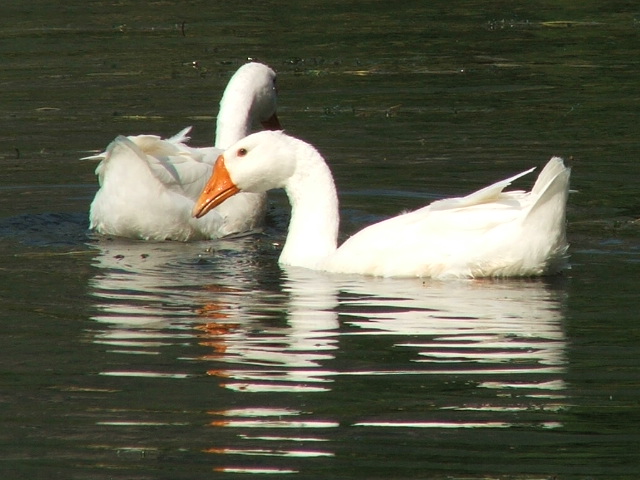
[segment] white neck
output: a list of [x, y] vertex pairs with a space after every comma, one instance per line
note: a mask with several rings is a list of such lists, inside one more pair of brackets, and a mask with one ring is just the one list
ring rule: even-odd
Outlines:
[[332, 175], [322, 156], [313, 148], [298, 148], [299, 155], [295, 172], [284, 187], [289, 199], [292, 209], [288, 235], [280, 257], [281, 264], [317, 269], [321, 269], [325, 260], [336, 251], [339, 220], [338, 199]]
[[252, 128], [252, 105], [253, 99], [240, 89], [232, 88], [227, 88], [220, 102], [220, 110], [217, 119], [216, 134], [214, 146], [224, 150], [249, 134]]

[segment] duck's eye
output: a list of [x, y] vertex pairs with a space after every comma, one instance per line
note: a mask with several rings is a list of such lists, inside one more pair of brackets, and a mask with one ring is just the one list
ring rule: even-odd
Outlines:
[[246, 155], [248, 153], [246, 148], [239, 148], [237, 152], [237, 156], [242, 157]]

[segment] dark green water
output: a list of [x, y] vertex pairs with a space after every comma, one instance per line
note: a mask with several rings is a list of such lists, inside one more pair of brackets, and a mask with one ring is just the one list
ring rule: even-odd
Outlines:
[[[0, 477], [10, 479], [388, 478], [463, 479], [637, 479], [640, 473], [640, 330], [637, 326], [640, 253], [640, 177], [637, 117], [640, 110], [640, 8], [632, 2], [268, 2], [67, 2], [11, 0], [0, 5], [0, 268], [1, 380]], [[553, 154], [571, 158], [573, 187], [568, 214], [572, 269], [560, 278], [525, 281], [428, 282], [327, 276], [277, 268], [278, 243], [284, 238], [288, 211], [283, 194], [273, 194], [269, 226], [263, 235], [215, 242], [153, 244], [94, 237], [87, 232], [88, 207], [97, 188], [92, 164], [77, 159], [108, 144], [117, 134], [172, 134], [192, 124], [194, 145], [211, 144], [218, 99], [230, 74], [248, 58], [257, 58], [278, 70], [280, 119], [288, 132], [316, 144], [331, 164], [340, 192], [344, 232], [444, 196], [461, 194], [545, 161]]]

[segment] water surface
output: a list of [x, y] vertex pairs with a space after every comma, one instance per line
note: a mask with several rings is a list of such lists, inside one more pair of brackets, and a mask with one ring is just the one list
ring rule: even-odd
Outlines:
[[[640, 476], [638, 286], [638, 135], [638, 11], [622, 3], [561, 3], [409, 2], [402, 5], [368, 1], [344, 3], [255, 1], [238, 6], [207, 2], [65, 2], [38, 1], [26, 6], [14, 1], [0, 7], [0, 51], [4, 60], [0, 81], [0, 166], [0, 290], [2, 334], [2, 470], [5, 478], [144, 479], [246, 478], [633, 479]], [[314, 143], [329, 160], [340, 191], [343, 236], [377, 220], [448, 195], [462, 194], [562, 154], [573, 166], [568, 224], [572, 269], [560, 277], [526, 280], [432, 282], [327, 275], [276, 266], [289, 215], [285, 197], [274, 192], [266, 230], [247, 237], [195, 243], [149, 243], [96, 236], [88, 232], [88, 207], [97, 188], [92, 163], [77, 159], [106, 146], [117, 134], [172, 134], [192, 124], [194, 145], [211, 144], [218, 99], [231, 73], [248, 58], [258, 58], [278, 70], [280, 117], [288, 132]], [[517, 187], [528, 188], [533, 179], [522, 179]]]

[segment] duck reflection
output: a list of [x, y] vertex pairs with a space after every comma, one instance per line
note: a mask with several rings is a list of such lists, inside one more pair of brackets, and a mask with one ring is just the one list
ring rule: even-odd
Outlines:
[[[153, 243], [124, 241], [100, 242], [94, 264], [100, 269], [88, 287], [96, 300], [95, 320], [108, 327], [97, 336], [102, 340], [117, 339], [121, 343], [128, 334], [136, 344], [147, 331], [157, 343], [161, 331], [175, 337], [178, 329], [187, 337], [197, 337], [200, 345], [211, 348], [211, 352], [199, 358], [217, 364], [208, 373], [238, 380], [237, 384], [226, 382], [225, 387], [246, 391], [259, 389], [255, 381], [330, 383], [338, 376], [353, 373], [331, 361], [349, 356], [349, 351], [340, 352], [340, 339], [359, 336], [379, 339], [387, 335], [394, 350], [415, 351], [409, 370], [419, 373], [457, 374], [494, 373], [561, 373], [565, 362], [562, 323], [562, 288], [555, 289], [543, 280], [476, 281], [468, 280], [442, 282], [330, 275], [300, 268], [288, 268], [281, 272], [268, 272], [251, 260], [250, 239], [236, 239], [211, 244]], [[380, 358], [373, 356], [365, 361], [375, 369], [381, 366]], [[334, 371], [322, 371], [330, 366]]]
[[[435, 282], [400, 281], [394, 282], [382, 279], [359, 280], [351, 285], [340, 307], [344, 325], [352, 327], [344, 335], [388, 338], [393, 354], [387, 362], [370, 362], [360, 373], [374, 380], [381, 376], [399, 387], [394, 394], [396, 405], [401, 412], [390, 414], [374, 408], [364, 410], [361, 420], [354, 422], [353, 426], [387, 428], [433, 428], [440, 429], [528, 427], [541, 428], [556, 428], [561, 426], [556, 414], [567, 407], [565, 376], [566, 367], [566, 343], [563, 327], [564, 292], [561, 285], [535, 280]], [[421, 390], [425, 395], [425, 402], [416, 401], [416, 396]]]
[[[324, 444], [342, 436], [336, 430], [346, 428], [365, 428], [373, 431], [405, 429], [468, 430], [520, 427], [549, 429], [562, 426], [557, 413], [565, 408], [565, 340], [563, 326], [563, 288], [541, 280], [433, 282], [328, 275], [303, 269], [287, 269], [283, 271], [282, 290], [287, 296], [283, 305], [285, 324], [231, 340], [235, 358], [227, 357], [222, 361], [239, 365], [210, 373], [220, 377], [220, 385], [238, 392], [287, 394], [289, 409], [267, 409], [276, 397], [246, 399], [247, 407], [212, 411], [212, 427], [236, 433], [207, 452], [229, 458], [280, 457], [279, 461], [259, 463], [262, 472], [299, 471], [305, 469], [292, 460], [303, 454], [319, 459], [338, 454]], [[299, 393], [317, 393], [317, 408], [307, 395], [301, 409]], [[236, 463], [230, 471], [254, 472], [255, 464], [242, 469]], [[341, 413], [344, 407], [357, 414]]]
[[[158, 356], [179, 350], [178, 356], [159, 363], [188, 370], [180, 376], [186, 399], [201, 386], [203, 374], [214, 380], [208, 426], [216, 431], [212, 445], [204, 450], [226, 464], [228, 458], [252, 460], [235, 462], [229, 471], [293, 472], [302, 469], [302, 459], [320, 461], [335, 454], [340, 429], [443, 429], [457, 431], [517, 427], [549, 429], [561, 426], [558, 413], [568, 405], [564, 376], [566, 367], [563, 315], [564, 292], [561, 280], [467, 280], [442, 282], [333, 275], [299, 268], [278, 269], [269, 258], [260, 264], [265, 250], [257, 252], [254, 238], [192, 244], [127, 242], [98, 242], [94, 264], [99, 270], [88, 287], [96, 300], [96, 343], [107, 344], [112, 353], [153, 353]], [[280, 457], [279, 462], [257, 461], [256, 457]], [[158, 375], [150, 365], [148, 376]]]
[[[336, 283], [329, 277], [300, 269], [293, 277], [290, 273], [284, 276], [280, 291], [286, 296], [270, 317], [257, 328], [249, 329], [245, 328], [237, 335], [224, 337], [225, 344], [224, 355], [216, 358], [219, 362], [235, 364], [236, 368], [232, 367], [210, 370], [209, 374], [226, 378], [222, 385], [226, 388], [239, 391], [264, 392], [317, 392], [329, 390], [329, 386], [322, 384], [331, 383], [334, 372], [326, 372], [322, 366], [333, 359], [338, 346], [339, 327], [337, 309], [338, 304]], [[267, 305], [256, 305], [251, 309], [256, 313]]]
[[[399, 341], [395, 346], [419, 349], [420, 359], [413, 360], [430, 365], [432, 372], [473, 374], [480, 368], [485, 374], [489, 365], [495, 365], [502, 373], [532, 371], [560, 372], [564, 362], [564, 334], [562, 329], [561, 296], [553, 293], [543, 281], [536, 280], [431, 282], [372, 280], [351, 288], [351, 296], [342, 303], [346, 322], [359, 328], [363, 333], [372, 332], [406, 338], [417, 335], [429, 340], [419, 342]], [[371, 299], [384, 299], [377, 303]]]
[[[224, 328], [228, 332], [233, 331], [233, 323], [255, 292], [259, 294], [260, 288], [257, 282], [259, 268], [251, 259], [253, 249], [251, 240], [247, 237], [230, 240], [189, 243], [167, 242], [154, 243], [119, 239], [100, 239], [91, 245], [97, 251], [92, 264], [98, 269], [88, 285], [89, 293], [95, 300], [93, 320], [103, 327], [95, 332], [94, 341], [118, 348], [118, 353], [133, 353], [159, 354], [158, 347], [195, 338], [201, 334], [193, 330], [195, 325], [202, 331], [216, 332]], [[210, 279], [215, 279], [217, 283], [206, 283]], [[158, 342], [163, 337], [168, 343]]]

